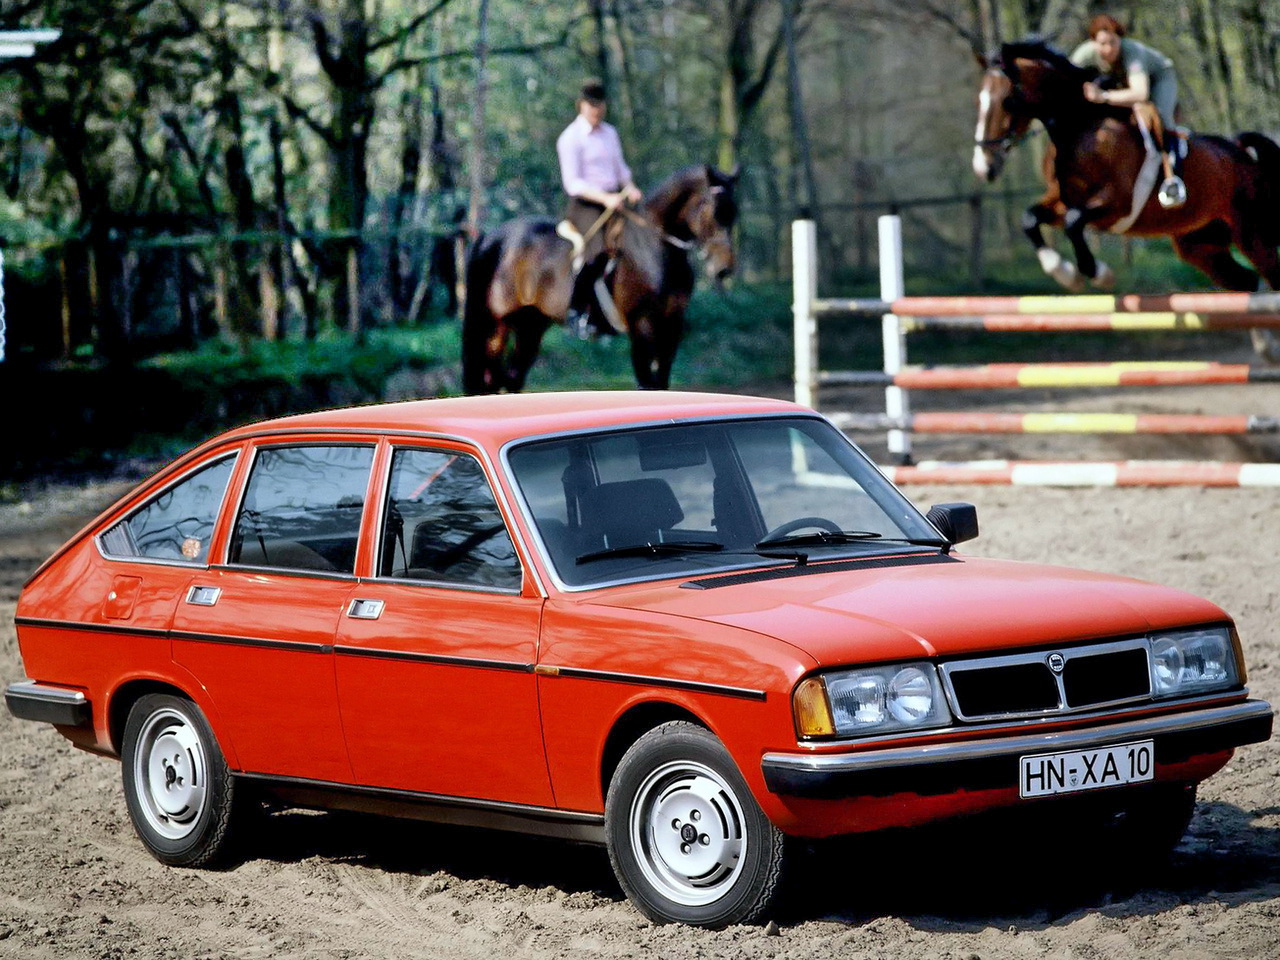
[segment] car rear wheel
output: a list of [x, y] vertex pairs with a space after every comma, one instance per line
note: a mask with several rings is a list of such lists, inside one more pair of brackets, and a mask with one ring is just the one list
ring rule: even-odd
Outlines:
[[611, 863], [623, 889], [640, 911], [656, 922], [682, 922], [712, 928], [759, 919], [776, 901], [784, 862], [785, 838], [760, 810], [726, 749], [710, 732], [690, 722], [677, 721], [664, 724], [643, 735], [624, 755], [610, 783], [606, 805], [606, 834]]
[[203, 866], [219, 861], [229, 849], [233, 811], [236, 806], [236, 788], [223, 755], [202, 712], [188, 699], [166, 694], [151, 694], [142, 697], [132, 706], [125, 725], [122, 754], [123, 785], [130, 818], [141, 841], [156, 858], [170, 865]]

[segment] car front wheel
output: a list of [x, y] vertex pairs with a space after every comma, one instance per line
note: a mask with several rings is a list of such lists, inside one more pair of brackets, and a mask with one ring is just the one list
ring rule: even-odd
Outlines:
[[625, 893], [645, 915], [656, 922], [681, 922], [712, 928], [759, 919], [776, 901], [784, 862], [785, 838], [760, 810], [726, 749], [710, 732], [690, 722], [677, 721], [664, 724], [643, 735], [624, 755], [610, 783], [606, 805], [606, 834], [611, 863]]
[[123, 786], [130, 818], [141, 841], [156, 858], [167, 864], [183, 866], [206, 866], [221, 859], [229, 847], [236, 788], [222, 753], [203, 714], [191, 700], [167, 694], [152, 694], [141, 697], [130, 710], [124, 731], [122, 755]]

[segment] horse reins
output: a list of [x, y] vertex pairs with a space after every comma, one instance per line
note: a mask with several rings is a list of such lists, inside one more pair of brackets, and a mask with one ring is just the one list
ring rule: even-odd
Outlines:
[[693, 249], [695, 245], [694, 241], [683, 240], [670, 235], [636, 212], [625, 206], [621, 205], [605, 209], [582, 236], [584, 247], [614, 214], [620, 213], [638, 225], [657, 233], [664, 242], [686, 251]]
[[980, 139], [975, 138], [975, 145], [983, 148], [994, 147], [1002, 147], [1010, 150], [1033, 136], [1038, 135], [1041, 131], [1035, 128], [1030, 128], [1018, 135], [1008, 134], [1002, 138]]

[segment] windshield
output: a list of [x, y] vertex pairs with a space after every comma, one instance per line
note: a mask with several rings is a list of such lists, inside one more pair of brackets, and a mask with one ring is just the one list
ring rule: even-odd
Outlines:
[[825, 421], [799, 417], [695, 423], [601, 432], [529, 442], [508, 451], [509, 467], [561, 583], [568, 587], [586, 587], [791, 562], [805, 562], [896, 551], [929, 549], [908, 541], [937, 542], [937, 532], [848, 440]]

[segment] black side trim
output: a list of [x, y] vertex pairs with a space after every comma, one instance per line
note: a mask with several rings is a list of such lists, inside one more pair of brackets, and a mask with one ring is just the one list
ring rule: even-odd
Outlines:
[[530, 673], [534, 670], [534, 664], [430, 654], [343, 645], [336, 645], [333, 650], [337, 655], [468, 667], [483, 669]]
[[335, 650], [332, 644], [318, 644], [257, 638], [172, 631], [170, 635], [174, 641], [183, 641], [221, 644], [302, 652], [328, 654]]
[[859, 570], [964, 562], [955, 557], [942, 554], [912, 555], [881, 557], [825, 563], [796, 565], [725, 576], [703, 578], [682, 583], [680, 588], [705, 590], [793, 577]]
[[692, 681], [688, 681], [640, 675], [635, 675], [568, 667], [554, 667], [555, 675], [563, 677], [679, 689], [758, 701], [765, 701], [766, 691]]
[[[768, 789], [773, 793], [821, 799], [833, 799], [860, 796], [889, 796], [901, 793], [934, 796], [962, 790], [1018, 789], [1019, 759], [1017, 754], [961, 760], [940, 760], [926, 764], [855, 771], [814, 771], [763, 763], [763, 774]], [[1268, 714], [1208, 728], [1176, 732], [1154, 736], [1157, 764], [1174, 763], [1252, 743], [1264, 742], [1271, 737], [1273, 717]]]
[[163, 638], [168, 637], [168, 631], [162, 629], [119, 626], [112, 624], [99, 624], [28, 617], [14, 617], [15, 625], [57, 628], [108, 634]]
[[298, 805], [323, 809], [347, 809], [436, 822], [521, 832], [601, 844], [605, 843], [603, 815], [512, 803], [283, 776], [238, 772], [234, 776], [262, 784], [282, 798]]

